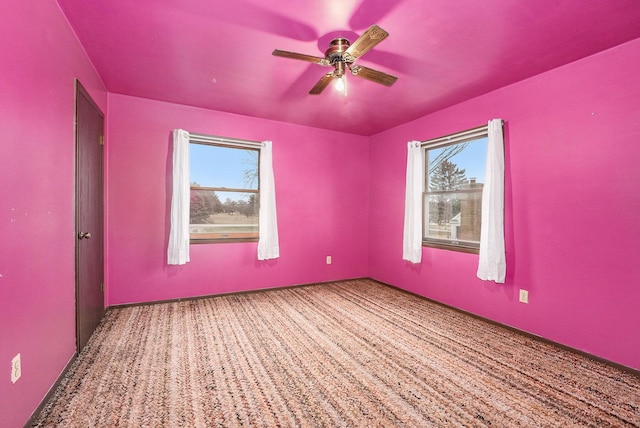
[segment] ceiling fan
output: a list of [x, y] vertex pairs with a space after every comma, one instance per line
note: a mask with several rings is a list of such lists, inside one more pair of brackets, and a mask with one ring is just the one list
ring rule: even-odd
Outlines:
[[355, 61], [387, 37], [390, 34], [375, 24], [369, 27], [352, 45], [347, 38], [336, 38], [331, 41], [324, 58], [275, 49], [272, 54], [281, 57], [311, 62], [324, 66], [332, 66], [334, 70], [324, 75], [308, 93], [313, 94], [319, 94], [330, 84], [333, 79], [338, 79], [337, 88], [344, 87], [344, 80], [347, 70], [354, 75], [383, 85], [392, 86], [398, 78], [389, 74], [354, 64]]

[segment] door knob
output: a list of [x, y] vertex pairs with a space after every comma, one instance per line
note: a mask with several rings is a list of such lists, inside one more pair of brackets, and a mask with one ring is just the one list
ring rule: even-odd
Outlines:
[[90, 232], [79, 232], [78, 234], [78, 238], [79, 240], [86, 239], [90, 239], [91, 237], [91, 236]]

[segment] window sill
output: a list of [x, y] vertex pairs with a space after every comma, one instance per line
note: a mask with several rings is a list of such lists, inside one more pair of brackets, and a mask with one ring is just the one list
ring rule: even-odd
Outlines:
[[244, 238], [213, 238], [205, 239], [207, 238], [201, 239], [190, 239], [190, 244], [204, 244], [225, 243], [230, 243], [237, 242], [235, 243], [246, 242], [258, 242], [258, 238], [252, 237], [248, 237]]
[[459, 252], [475, 254], [479, 254], [479, 248], [468, 246], [459, 245], [440, 242], [425, 241], [421, 242], [423, 247], [427, 247]]

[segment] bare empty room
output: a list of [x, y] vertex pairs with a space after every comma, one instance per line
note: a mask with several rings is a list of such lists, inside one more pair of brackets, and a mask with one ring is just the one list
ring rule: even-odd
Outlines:
[[445, 1], [369, 0], [285, 2], [270, 0], [91, 0], [7, 0], [1, 5], [0, 116], [5, 129], [0, 158], [0, 426], [636, 426], [640, 424], [640, 228], [636, 217], [640, 206], [640, 7], [636, 0]]

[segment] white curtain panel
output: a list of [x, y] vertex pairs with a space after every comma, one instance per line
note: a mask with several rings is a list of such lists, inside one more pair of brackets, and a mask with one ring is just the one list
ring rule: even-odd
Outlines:
[[424, 165], [423, 152], [418, 141], [413, 141], [408, 143], [408, 151], [406, 177], [405, 210], [404, 223], [403, 246], [403, 259], [413, 263], [420, 263], [422, 255], [422, 204], [423, 182], [423, 173]]
[[186, 130], [177, 129], [173, 131], [173, 160], [172, 189], [170, 231], [167, 254], [168, 265], [183, 265], [190, 261], [189, 256], [189, 237], [190, 203], [189, 162], [189, 134]]
[[263, 141], [260, 153], [260, 163], [259, 167], [260, 183], [259, 233], [258, 252], [258, 260], [264, 260], [279, 258], [279, 247], [276, 204], [274, 175], [272, 161], [272, 141]]
[[502, 119], [494, 119], [488, 122], [488, 142], [486, 163], [485, 180], [482, 196], [482, 215], [479, 260], [477, 275], [479, 279], [504, 283], [506, 274], [506, 264], [504, 234], [504, 149], [502, 123]]

